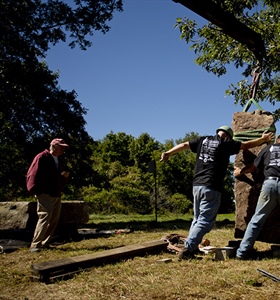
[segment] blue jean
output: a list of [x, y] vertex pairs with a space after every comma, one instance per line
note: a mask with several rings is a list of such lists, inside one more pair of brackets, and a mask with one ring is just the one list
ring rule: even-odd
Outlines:
[[264, 181], [258, 200], [255, 212], [246, 229], [244, 236], [238, 249], [237, 250], [237, 257], [241, 257], [241, 258], [246, 256], [246, 252], [252, 249], [257, 238], [263, 226], [269, 215], [272, 211], [280, 202], [280, 180], [274, 180], [268, 179]]
[[214, 226], [216, 219], [217, 214], [219, 209], [221, 197], [221, 193], [212, 189], [208, 187], [202, 186], [193, 186], [194, 208], [194, 218], [191, 225], [188, 236], [185, 242], [185, 247], [191, 252], [195, 251], [198, 247], [202, 240], [205, 234], [211, 231]]

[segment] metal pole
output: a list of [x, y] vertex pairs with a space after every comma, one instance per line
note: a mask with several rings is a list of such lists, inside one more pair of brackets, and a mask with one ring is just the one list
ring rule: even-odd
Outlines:
[[156, 177], [157, 177], [156, 167], [156, 163], [155, 159], [151, 161], [150, 161], [148, 166], [149, 170], [149, 172], [152, 172], [154, 177], [154, 189], [155, 205], [155, 221], [157, 224], [157, 209], [158, 211], [157, 202], [157, 181]]
[[154, 172], [155, 187], [154, 191], [155, 189], [154, 194], [155, 192], [155, 220], [157, 224], [157, 209], [158, 211], [157, 204], [157, 178], [156, 163], [154, 159], [154, 167], [155, 165]]

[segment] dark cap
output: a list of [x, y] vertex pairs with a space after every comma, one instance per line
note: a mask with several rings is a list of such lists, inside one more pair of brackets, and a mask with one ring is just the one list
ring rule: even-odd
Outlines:
[[223, 131], [230, 135], [232, 139], [234, 135], [232, 130], [229, 126], [225, 125], [222, 125], [224, 126], [220, 126], [216, 131], [217, 134], [219, 131]]
[[56, 138], [52, 140], [50, 144], [51, 145], [57, 145], [65, 147], [69, 147], [69, 145], [65, 143], [65, 142], [64, 140], [59, 138]]

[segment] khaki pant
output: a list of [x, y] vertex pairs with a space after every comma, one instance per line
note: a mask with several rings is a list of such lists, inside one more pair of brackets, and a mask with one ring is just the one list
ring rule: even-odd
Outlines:
[[52, 236], [55, 230], [60, 217], [61, 207], [61, 201], [60, 197], [52, 197], [47, 194], [42, 194], [37, 197], [37, 207], [38, 221], [34, 233], [33, 239], [30, 248], [40, 248], [45, 246], [48, 242]]

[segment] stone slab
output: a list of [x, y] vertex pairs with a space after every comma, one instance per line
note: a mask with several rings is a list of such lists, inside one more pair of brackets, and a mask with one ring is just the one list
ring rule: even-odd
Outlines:
[[[33, 230], [35, 227], [38, 219], [36, 210], [37, 208], [37, 202], [0, 202], [0, 230], [12, 230], [29, 229]], [[89, 210], [87, 204], [83, 201], [76, 201], [62, 201], [62, 207], [60, 219], [59, 226], [69, 225], [73, 225], [86, 224], [89, 219]]]

